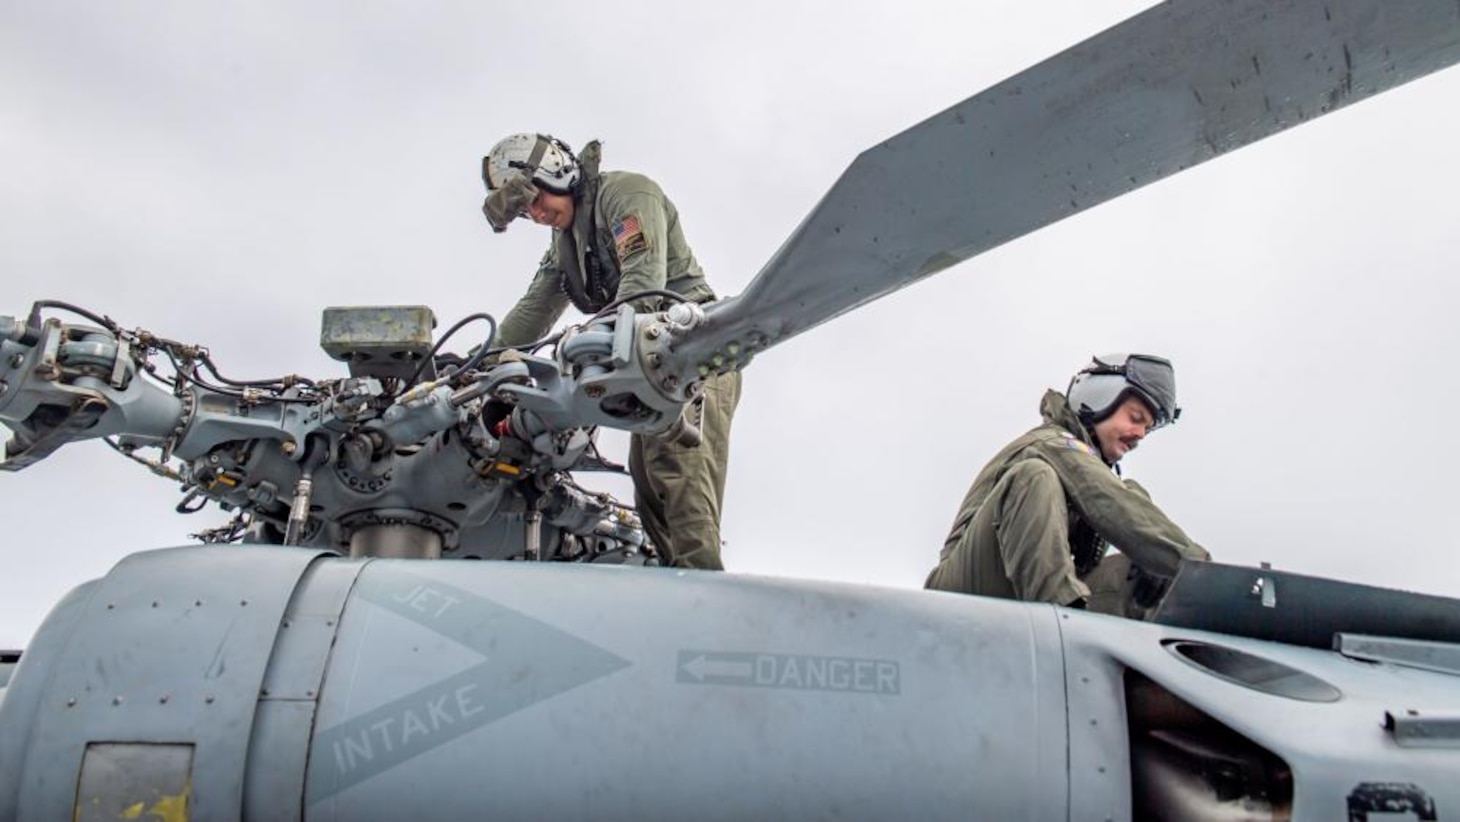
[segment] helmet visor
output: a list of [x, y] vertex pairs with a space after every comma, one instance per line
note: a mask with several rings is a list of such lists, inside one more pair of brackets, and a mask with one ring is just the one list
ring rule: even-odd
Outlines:
[[1124, 372], [1127, 382], [1141, 393], [1153, 405], [1154, 427], [1160, 427], [1175, 421], [1180, 415], [1180, 409], [1176, 403], [1174, 369], [1168, 360], [1154, 356], [1133, 354], [1128, 357], [1124, 365]]
[[490, 191], [484, 202], [482, 210], [493, 231], [499, 233], [504, 232], [512, 221], [526, 214], [528, 208], [538, 195], [538, 189], [525, 174], [511, 175], [500, 187]]

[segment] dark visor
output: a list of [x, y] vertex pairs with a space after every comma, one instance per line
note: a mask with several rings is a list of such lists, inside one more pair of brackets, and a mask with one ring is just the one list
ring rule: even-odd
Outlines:
[[1173, 422], [1180, 416], [1180, 409], [1176, 403], [1174, 369], [1168, 360], [1154, 356], [1133, 354], [1128, 356], [1124, 365], [1124, 374], [1128, 382], [1146, 396], [1149, 401], [1154, 402], [1155, 423], [1157, 427]]

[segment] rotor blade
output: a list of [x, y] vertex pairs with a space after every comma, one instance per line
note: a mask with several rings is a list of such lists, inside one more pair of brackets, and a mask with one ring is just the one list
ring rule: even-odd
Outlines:
[[860, 155], [742, 294], [711, 307], [707, 322], [676, 344], [675, 358], [686, 373], [738, 366], [751, 354], [1000, 244], [1212, 158], [1460, 61], [1460, 5], [1454, 0], [1175, 0], [1148, 10], [909, 129]]

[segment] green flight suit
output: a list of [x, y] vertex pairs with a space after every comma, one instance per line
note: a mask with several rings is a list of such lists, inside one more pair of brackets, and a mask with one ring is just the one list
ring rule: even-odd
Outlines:
[[[1139, 485], [1121, 480], [1102, 459], [1096, 443], [1059, 392], [1048, 391], [1040, 404], [1044, 423], [1010, 443], [982, 469], [964, 499], [926, 588], [1061, 604], [1087, 599], [1092, 610], [1133, 614], [1126, 571], [1131, 562], [1153, 576], [1171, 578], [1182, 559], [1209, 560], [1209, 555], [1158, 509]], [[1103, 558], [1107, 542], [1123, 554]]]
[[[525, 294], [502, 320], [494, 345], [521, 345], [545, 337], [570, 303], [586, 313], [594, 313], [622, 297], [648, 290], [668, 290], [700, 304], [716, 299], [685, 237], [677, 209], [656, 183], [639, 173], [598, 171], [599, 143], [588, 144], [579, 158], [585, 180], [576, 194], [573, 222], [568, 231], [553, 230], [553, 240]], [[636, 434], [631, 437], [629, 466], [635, 489], [635, 503], [647, 533], [667, 565], [722, 570], [719, 529], [727, 469], [731, 421], [740, 396], [741, 375], [735, 372], [705, 379], [701, 396], [686, 412], [699, 421], [703, 441], [697, 446], [687, 447]], [[655, 296], [634, 301], [636, 311], [660, 311], [669, 302]]]

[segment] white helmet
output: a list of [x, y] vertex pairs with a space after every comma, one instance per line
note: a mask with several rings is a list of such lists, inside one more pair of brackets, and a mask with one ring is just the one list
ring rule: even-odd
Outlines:
[[510, 135], [497, 143], [483, 160], [483, 178], [488, 190], [498, 190], [514, 177], [525, 174], [533, 184], [556, 194], [567, 194], [575, 189], [581, 177], [580, 163], [567, 144], [549, 135], [528, 133]]
[[1176, 402], [1174, 370], [1169, 360], [1151, 355], [1118, 353], [1094, 357], [1091, 363], [1074, 376], [1066, 393], [1068, 405], [1086, 425], [1092, 425], [1110, 416], [1127, 396], [1136, 395], [1148, 406], [1154, 419], [1153, 429], [1175, 421], [1182, 413]]

